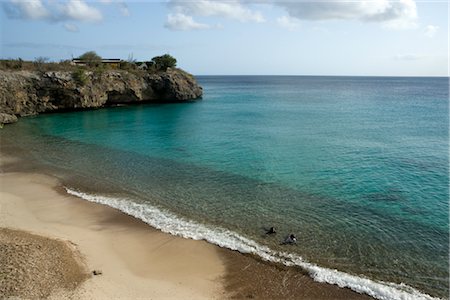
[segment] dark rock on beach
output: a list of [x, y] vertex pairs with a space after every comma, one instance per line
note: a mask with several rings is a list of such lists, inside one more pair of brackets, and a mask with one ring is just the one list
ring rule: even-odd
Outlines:
[[2, 114], [0, 122], [7, 123], [14, 121], [15, 115], [20, 116], [36, 115], [40, 113], [64, 110], [73, 110], [95, 108], [112, 105], [128, 103], [153, 102], [177, 102], [193, 100], [202, 97], [202, 89], [192, 75], [179, 69], [169, 69], [164, 72], [139, 74], [122, 70], [106, 70], [102, 72], [95, 72], [86, 70], [77, 74], [67, 71], [51, 71], [42, 73], [26, 71], [0, 71], [0, 110]]

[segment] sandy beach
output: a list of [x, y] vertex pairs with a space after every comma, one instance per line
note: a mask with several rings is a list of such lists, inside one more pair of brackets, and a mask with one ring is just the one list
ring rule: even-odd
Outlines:
[[18, 229], [49, 237], [72, 242], [83, 256], [89, 272], [93, 270], [101, 270], [103, 275], [93, 276], [78, 288], [74, 297], [78, 299], [129, 299], [141, 298], [152, 299], [175, 298], [208, 299], [217, 298], [224, 294], [221, 282], [225, 268], [215, 247], [204, 242], [184, 239], [162, 233], [149, 227], [137, 220], [108, 207], [89, 203], [71, 196], [66, 196], [57, 190], [57, 181], [51, 177], [33, 174], [13, 173], [1, 175], [0, 214], [0, 227]]
[[[63, 186], [55, 177], [36, 173], [35, 166], [26, 172], [23, 163], [5, 155], [1, 159], [3, 167], [0, 176], [0, 227], [9, 232], [9, 237], [2, 236], [3, 240], [8, 239], [10, 245], [12, 239], [29, 234], [41, 240], [49, 239], [69, 246], [74, 258], [80, 263], [66, 272], [72, 272], [78, 276], [71, 286], [56, 284], [52, 287], [47, 285], [45, 292], [50, 294], [50, 299], [240, 299], [248, 298], [265, 299], [371, 299], [370, 297], [332, 285], [315, 282], [302, 270], [264, 262], [252, 256], [221, 248], [203, 241], [195, 241], [160, 232], [141, 221], [112, 208], [89, 202], [67, 194]], [[6, 296], [17, 295], [27, 298], [32, 282], [24, 281], [22, 290]], [[42, 293], [43, 284], [34, 283], [35, 293]], [[9, 276], [10, 284], [24, 279]], [[40, 255], [35, 260], [49, 260], [49, 256]], [[101, 271], [101, 275], [95, 276], [91, 273], [95, 270]], [[27, 266], [21, 266], [25, 273], [31, 273], [26, 270]], [[2, 273], [8, 274], [4, 265]], [[6, 262], [11, 257], [2, 257]], [[25, 243], [32, 243], [28, 238]]]

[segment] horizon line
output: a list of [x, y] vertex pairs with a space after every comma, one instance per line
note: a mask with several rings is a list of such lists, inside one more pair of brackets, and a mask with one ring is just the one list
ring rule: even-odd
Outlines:
[[450, 78], [450, 75], [393, 75], [317, 75], [297, 74], [192, 74], [195, 76], [229, 76], [258, 77], [256, 76], [265, 77], [273, 76], [288, 77], [390, 77], [423, 78]]

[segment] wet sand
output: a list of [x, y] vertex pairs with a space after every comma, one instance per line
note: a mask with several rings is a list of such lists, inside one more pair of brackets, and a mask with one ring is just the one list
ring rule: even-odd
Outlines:
[[369, 300], [374, 298], [363, 295], [346, 288], [340, 288], [334, 285], [316, 282], [312, 280], [310, 276], [301, 269], [272, 263], [263, 261], [250, 255], [237, 253], [223, 249], [223, 256], [225, 260], [226, 270], [224, 284], [230, 298], [235, 299], [342, 299], [350, 300], [363, 299]]

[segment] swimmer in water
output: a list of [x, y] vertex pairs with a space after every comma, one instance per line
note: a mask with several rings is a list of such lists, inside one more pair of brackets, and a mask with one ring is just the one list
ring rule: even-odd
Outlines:
[[265, 233], [270, 235], [271, 234], [275, 234], [276, 232], [275, 228], [274, 227], [270, 227], [270, 229]]
[[286, 238], [282, 244], [282, 245], [285, 244], [294, 244], [298, 241], [297, 240], [294, 234], [291, 234], [287, 237]]

